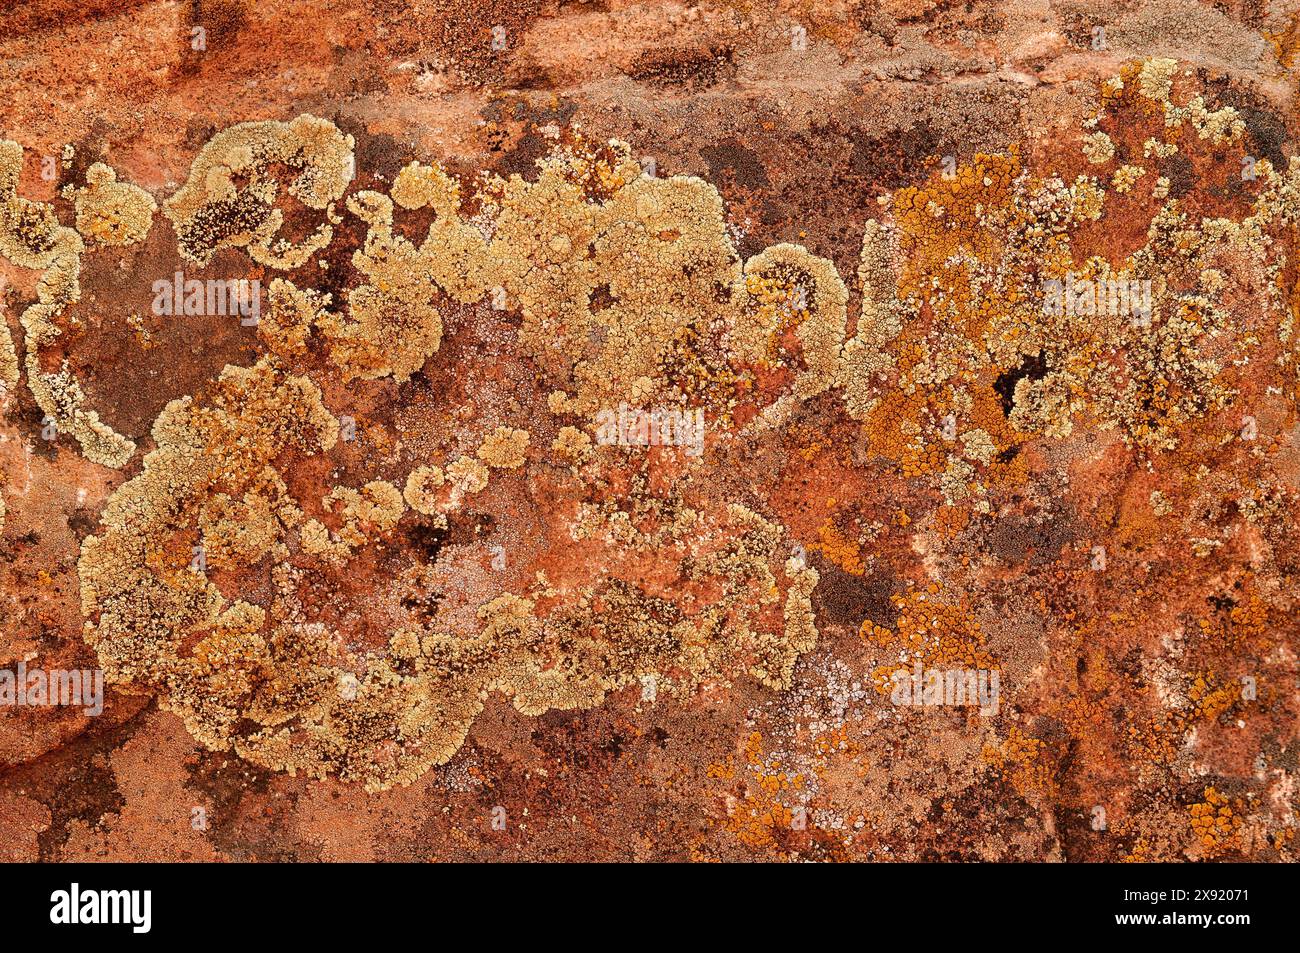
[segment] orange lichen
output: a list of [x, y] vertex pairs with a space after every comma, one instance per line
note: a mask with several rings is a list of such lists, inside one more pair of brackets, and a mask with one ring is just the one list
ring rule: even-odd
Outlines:
[[1027, 735], [1014, 725], [999, 746], [985, 746], [982, 754], [983, 762], [998, 774], [1007, 778], [1018, 793], [1023, 797], [1049, 795], [1054, 789], [1053, 769], [1046, 757], [1046, 745], [1042, 740]]
[[937, 583], [923, 589], [914, 589], [890, 597], [899, 614], [893, 630], [867, 618], [860, 624], [859, 635], [865, 641], [878, 647], [905, 652], [908, 659], [903, 663], [878, 667], [873, 674], [876, 690], [882, 694], [889, 694], [894, 672], [908, 670], [918, 661], [926, 668], [958, 666], [974, 669], [994, 669], [999, 667], [986, 647], [982, 625], [964, 600], [946, 604], [939, 599], [942, 589]]
[[1240, 847], [1242, 819], [1234, 808], [1232, 800], [1211, 786], [1204, 789], [1204, 801], [1193, 804], [1189, 809], [1191, 829], [1206, 857], [1215, 857]]
[[820, 550], [827, 559], [851, 575], [860, 576], [864, 574], [865, 568], [862, 560], [860, 547], [842, 535], [829, 517], [818, 529], [820, 543], [812, 544], [812, 548]]

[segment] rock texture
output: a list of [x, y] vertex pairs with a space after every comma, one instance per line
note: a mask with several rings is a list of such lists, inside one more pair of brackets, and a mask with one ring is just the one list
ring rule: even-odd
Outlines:
[[935, 2], [702, 4], [597, 2], [44, 2], [0, 10], [0, 840], [12, 860], [1293, 860], [1300, 798], [1300, 413], [1300, 169], [1296, 139], [1296, 4]]

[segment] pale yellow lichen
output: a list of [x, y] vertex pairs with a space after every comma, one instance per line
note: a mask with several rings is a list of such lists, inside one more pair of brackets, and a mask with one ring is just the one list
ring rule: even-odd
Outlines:
[[[396, 487], [383, 481], [331, 489], [322, 503], [344, 521], [336, 535], [305, 515], [276, 469], [292, 458], [330, 450], [338, 429], [311, 380], [290, 375], [268, 357], [251, 368], [226, 368], [210, 407], [185, 399], [171, 402], [153, 427], [157, 448], [145, 458], [143, 472], [116, 491], [103, 514], [103, 531], [86, 539], [79, 565], [88, 641], [96, 650], [110, 682], [122, 689], [156, 691], [163, 707], [179, 714], [198, 741], [269, 767], [321, 777], [332, 773], [377, 789], [410, 782], [457, 751], [489, 692], [501, 692], [524, 714], [590, 706], [648, 673], [669, 673], [686, 690], [738, 662], [775, 689], [789, 686], [795, 661], [816, 639], [810, 596], [817, 574], [796, 561], [786, 561], [785, 631], [775, 635], [753, 631], [752, 615], [780, 598], [772, 562], [781, 547], [781, 528], [737, 504], [703, 533], [660, 542], [676, 553], [682, 575], [711, 598], [690, 617], [617, 580], [599, 582], [600, 611], [593, 609], [597, 588], [584, 586], [576, 601], [541, 618], [535, 598], [506, 592], [480, 606], [478, 634], [400, 627], [379, 652], [356, 646], [324, 622], [312, 620], [300, 590], [318, 557], [344, 573], [361, 546], [396, 528], [406, 507]], [[272, 583], [265, 607], [227, 595], [206, 577], [209, 570], [234, 558], [244, 566], [267, 560]], [[487, 477], [482, 463], [464, 456], [449, 468], [452, 479]], [[408, 481], [419, 505], [429, 483], [438, 483], [431, 470]], [[212, 551], [207, 565], [190, 564], [190, 542], [197, 539]]]
[[[37, 302], [26, 309], [19, 319], [25, 331], [27, 382], [35, 401], [59, 431], [69, 433], [78, 441], [86, 458], [109, 467], [122, 467], [134, 452], [135, 443], [120, 435], [100, 419], [97, 413], [84, 408], [84, 392], [65, 364], [57, 373], [46, 372], [41, 365], [40, 352], [62, 334], [55, 320], [65, 309], [81, 300], [79, 277], [84, 243], [75, 230], [62, 226], [50, 206], [21, 199], [16, 192], [24, 152], [17, 143], [0, 139], [0, 254], [21, 267], [44, 270], [37, 286]], [[11, 340], [6, 348], [0, 344], [0, 375], [18, 380], [6, 355], [13, 349]]]
[[476, 455], [489, 467], [503, 469], [517, 469], [524, 464], [530, 436], [527, 431], [505, 427], [499, 427], [484, 439]]
[[732, 315], [742, 296], [740, 264], [726, 232], [719, 195], [712, 187], [694, 177], [644, 178], [625, 144], [613, 143], [614, 157], [599, 169], [610, 190], [596, 202], [587, 201], [582, 187], [573, 180], [574, 160], [561, 154], [541, 163], [536, 183], [515, 176], [501, 185], [490, 245], [491, 271], [486, 289], [498, 285], [518, 306], [523, 320], [519, 340], [526, 350], [575, 392], [566, 402], [566, 411], [585, 415], [626, 400], [635, 385], [647, 402], [646, 381], [655, 393], [668, 387], [663, 368], [670, 360], [691, 361], [703, 357], [691, 345], [703, 315]]
[[86, 176], [87, 186], [75, 191], [76, 228], [83, 237], [106, 245], [127, 246], [143, 241], [148, 235], [157, 206], [151, 195], [133, 184], [118, 182], [115, 170], [102, 163], [95, 163], [88, 170]]
[[442, 321], [437, 304], [443, 294], [468, 293], [463, 280], [460, 285], [445, 278], [449, 262], [454, 265], [460, 252], [482, 255], [482, 236], [472, 248], [462, 243], [450, 250], [441, 243], [446, 237], [465, 238], [458, 224], [437, 223], [419, 248], [392, 230], [393, 203], [389, 197], [373, 192], [362, 192], [350, 199], [347, 207], [370, 225], [363, 248], [353, 253], [353, 265], [369, 280], [348, 292], [348, 317], [324, 310], [312, 318], [328, 342], [332, 359], [344, 369], [345, 377], [370, 379], [392, 376], [401, 382], [410, 378], [441, 345]]
[[1131, 191], [1133, 185], [1147, 172], [1143, 167], [1134, 165], [1124, 165], [1119, 168], [1112, 177], [1112, 186], [1116, 193], [1122, 194]]
[[1245, 132], [1246, 127], [1238, 112], [1232, 106], [1226, 106], [1214, 111], [1207, 110], [1203, 97], [1198, 96], [1191, 98], [1184, 111], [1201, 139], [1210, 140], [1215, 146], [1235, 141]]
[[1164, 57], [1153, 57], [1143, 62], [1138, 75], [1138, 88], [1141, 95], [1151, 101], [1162, 104], [1168, 103], [1172, 88], [1172, 81], [1179, 65], [1176, 60]]
[[416, 512], [427, 515], [437, 514], [437, 492], [444, 485], [445, 477], [440, 467], [420, 466], [410, 473], [405, 484], [403, 495], [406, 502]]
[[108, 467], [121, 468], [135, 452], [135, 443], [119, 434], [100, 419], [97, 412], [84, 409], [85, 396], [76, 378], [64, 366], [58, 373], [46, 373], [41, 371], [33, 352], [29, 351], [27, 366], [29, 387], [37, 404], [48, 414], [57, 431], [66, 431], [76, 439], [87, 459]]
[[[20, 367], [16, 348], [7, 324], [4, 320], [4, 313], [3, 302], [0, 300], [0, 403], [17, 388], [20, 378]], [[3, 286], [0, 286], [0, 294], [3, 294]]]
[[1082, 151], [1088, 161], [1094, 164], [1102, 164], [1111, 160], [1115, 154], [1114, 143], [1106, 133], [1098, 131], [1084, 137]]
[[446, 476], [452, 483], [456, 491], [463, 495], [470, 495], [480, 492], [487, 487], [489, 478], [489, 469], [477, 460], [465, 456], [461, 456], [446, 468]]
[[1155, 157], [1161, 159], [1167, 158], [1175, 154], [1179, 151], [1176, 143], [1167, 142], [1151, 138], [1149, 138], [1144, 141], [1143, 150], [1144, 157], [1149, 158]]
[[[795, 245], [778, 245], [740, 263], [715, 188], [695, 178], [645, 178], [624, 143], [592, 151], [566, 146], [539, 162], [537, 181], [486, 176], [462, 218], [459, 184], [439, 168], [413, 164], [400, 172], [390, 194], [357, 192], [346, 205], [370, 230], [353, 259], [363, 283], [343, 293], [345, 313], [333, 313], [328, 298], [276, 281], [262, 338], [273, 353], [250, 369], [226, 368], [210, 407], [176, 400], [159, 417], [144, 472], [113, 495], [102, 534], [87, 539], [80, 566], [89, 638], [116, 684], [157, 692], [201, 740], [273, 767], [357, 779], [374, 788], [407, 782], [456, 751], [489, 692], [502, 692], [525, 714], [589, 706], [646, 676], [668, 676], [686, 688], [744, 670], [775, 691], [790, 687], [796, 662], [817, 640], [811, 597], [819, 575], [789, 553], [785, 529], [742, 505], [702, 513], [675, 487], [653, 493], [644, 474], [632, 476], [632, 499], [583, 500], [569, 531], [582, 543], [657, 555], [675, 571], [672, 596], [616, 576], [569, 588], [571, 603], [542, 583], [521, 593], [501, 592], [477, 608], [478, 632], [403, 625], [366, 648], [359, 633], [322, 617], [309, 598], [408, 518], [424, 528], [488, 486], [489, 466], [523, 467], [530, 435], [499, 427], [473, 456], [411, 472], [403, 492], [384, 480], [327, 490], [319, 519], [309, 519], [278, 470], [288, 458], [327, 451], [339, 430], [315, 383], [288, 368], [319, 349], [330, 377], [407, 380], [439, 353], [448, 303], [509, 307], [552, 413], [584, 415], [628, 401], [689, 406], [692, 399], [728, 401], [727, 385], [758, 367], [787, 382], [781, 396], [757, 410], [769, 426], [787, 421], [791, 407], [839, 385], [852, 418], [870, 415], [900, 359], [889, 351], [925, 297], [937, 317], [931, 339], [907, 339], [907, 394], [942, 394], [957, 415], [971, 413], [973, 377], [991, 378], [1041, 354], [1041, 373], [1023, 376], [1011, 396], [1010, 430], [1065, 435], [1082, 411], [1144, 446], [1169, 446], [1180, 424], [1224, 404], [1229, 392], [1215, 374], [1235, 354], [1227, 342], [1207, 354], [1202, 339], [1220, 338], [1229, 316], [1215, 299], [1225, 284], [1210, 276], [1197, 296], [1154, 290], [1160, 321], [1143, 326], [1126, 314], [1044, 314], [1038, 287], [993, 281], [1007, 256], [1040, 262], [1044, 275], [1106, 281], [1151, 272], [1160, 255], [1183, 254], [1205, 275], [1216, 249], [1252, 248], [1273, 209], [1241, 222], [1188, 223], [1170, 202], [1153, 223], [1148, 244], [1123, 263], [1072, 259], [1068, 227], [1100, 218], [1105, 192], [1095, 177], [1064, 183], [988, 167], [973, 179], [975, 192], [1007, 179], [998, 216], [981, 200], [973, 222], [996, 237], [983, 245], [938, 242], [937, 262], [961, 274], [960, 284], [903, 291], [892, 266], [900, 226], [868, 224], [859, 272], [863, 301], [855, 332], [847, 341], [848, 293], [831, 263]], [[326, 228], [299, 248], [270, 244], [281, 222], [267, 164], [303, 167], [298, 196], [317, 209], [339, 200], [351, 178], [351, 142], [320, 119], [307, 124], [323, 144], [314, 157], [294, 122], [248, 125], [200, 155], [181, 199], [167, 205], [190, 257], [200, 261], [225, 244], [285, 262], [330, 234]], [[949, 503], [984, 493], [976, 468], [995, 463], [1000, 419], [953, 432], [932, 473]], [[170, 558], [200, 539], [217, 567], [266, 561], [274, 583], [266, 609], [241, 601]], [[66, 255], [52, 257], [31, 336], [57, 334], [51, 319], [75, 294], [77, 272]], [[438, 215], [422, 242], [394, 233], [394, 211], [434, 205]], [[1300, 167], [1282, 184], [1261, 161], [1273, 202], [1295, 221]], [[590, 458], [590, 437], [569, 425], [551, 447], [575, 463]], [[1142, 69], [1143, 94], [1168, 103], [1173, 71], [1158, 63]], [[949, 223], [961, 210], [935, 193], [917, 202], [928, 223]], [[1230, 134], [1231, 122], [1190, 108], [1185, 116], [1211, 136]], [[1109, 162], [1115, 144], [1098, 132], [1085, 148]], [[386, 595], [387, 564], [363, 578]], [[1119, 373], [1106, 363], [1119, 342], [1126, 364]], [[17, 252], [42, 261], [47, 251], [29, 244]], [[56, 227], [38, 212], [36, 233]]]
[[392, 200], [405, 209], [417, 210], [431, 205], [441, 216], [452, 216], [458, 213], [460, 202], [459, 184], [439, 166], [412, 162], [400, 170], [393, 183], [391, 194]]
[[796, 377], [793, 389], [794, 396], [807, 400], [834, 386], [839, 369], [840, 349], [845, 337], [848, 292], [832, 263], [808, 252], [801, 246], [779, 243], [746, 260], [744, 267], [751, 303], [748, 312], [754, 316], [751, 320], [769, 336], [792, 328], [801, 345], [802, 368]]
[[258, 262], [277, 268], [298, 267], [312, 254], [329, 244], [333, 233], [330, 223], [321, 223], [313, 234], [297, 244], [275, 238], [284, 221], [284, 213], [274, 206], [279, 186], [269, 169], [277, 164], [301, 171], [288, 187], [289, 193], [309, 208], [323, 210], [339, 199], [354, 176], [353, 140], [328, 121], [304, 113], [289, 122], [268, 121], [240, 123], [218, 133], [195, 157], [186, 185], [164, 202], [163, 210], [176, 230], [181, 254], [202, 266], [221, 247], [243, 247]]
[[396, 526], [406, 508], [402, 493], [393, 485], [384, 481], [370, 481], [359, 490], [349, 487], [335, 485], [321, 501], [323, 509], [337, 515], [341, 521], [340, 529], [331, 533], [319, 520], [311, 519], [304, 524], [301, 536], [305, 550], [336, 565], [342, 565], [354, 552], [356, 548], [387, 534]]
[[282, 359], [291, 361], [302, 358], [307, 353], [307, 343], [314, 330], [324, 318], [330, 299], [330, 295], [310, 290], [300, 290], [289, 281], [277, 278], [269, 285], [267, 306], [260, 315], [257, 327], [258, 335], [264, 340], [271, 351]]
[[582, 464], [591, 453], [592, 441], [589, 435], [575, 427], [566, 425], [560, 429], [552, 445], [552, 449], [563, 458], [573, 464]]
[[897, 280], [891, 265], [896, 237], [892, 228], [870, 219], [864, 231], [858, 277], [861, 294], [861, 310], [855, 334], [845, 342], [841, 352], [839, 379], [847, 412], [854, 419], [863, 420], [877, 402], [878, 379], [895, 365], [895, 358], [886, 347], [901, 331], [904, 310], [896, 295]]

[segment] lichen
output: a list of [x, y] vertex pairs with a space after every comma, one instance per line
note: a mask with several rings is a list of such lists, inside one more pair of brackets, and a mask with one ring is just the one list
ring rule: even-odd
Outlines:
[[20, 367], [17, 352], [7, 324], [3, 319], [3, 306], [0, 302], [0, 403], [10, 397], [17, 388], [20, 380]]
[[[719, 593], [692, 615], [683, 614], [625, 584], [585, 589], [577, 600], [541, 615], [536, 597], [506, 593], [481, 606], [479, 632], [452, 633], [438, 627], [397, 633], [387, 651], [349, 647], [347, 636], [320, 619], [304, 596], [322, 572], [345, 572], [362, 550], [396, 529], [409, 502], [426, 512], [441, 483], [432, 467], [413, 470], [404, 495], [386, 481], [330, 489], [321, 505], [341, 522], [331, 531], [291, 495], [281, 472], [289, 459], [327, 453], [337, 440], [338, 426], [311, 380], [290, 373], [268, 356], [249, 369], [226, 368], [211, 406], [183, 399], [169, 403], [153, 429], [157, 448], [145, 457], [143, 473], [123, 485], [105, 508], [102, 531], [85, 541], [80, 566], [87, 635], [114, 685], [157, 693], [165, 707], [180, 714], [196, 738], [272, 767], [316, 775], [335, 773], [376, 788], [407, 782], [456, 752], [488, 691], [502, 691], [525, 714], [592, 705], [648, 671], [671, 672], [690, 685], [737, 657], [765, 685], [788, 685], [795, 660], [817, 638], [809, 596], [818, 573], [789, 562], [783, 628], [766, 635], [747, 624], [723, 624], [777, 600], [776, 578], [770, 567], [782, 536], [777, 526], [736, 505], [707, 538], [678, 543], [686, 573], [703, 592]], [[269, 559], [275, 591], [265, 606], [226, 593], [217, 579]], [[450, 480], [486, 481], [487, 469], [463, 456], [446, 469]], [[348, 673], [357, 673], [356, 692], [338, 691]], [[201, 567], [190, 561], [195, 546], [205, 554]]]
[[[1239, 367], [1266, 357], [1293, 399], [1300, 384], [1294, 329], [1284, 316], [1269, 339], [1264, 318], [1284, 310], [1287, 244], [1271, 237], [1300, 220], [1300, 162], [1280, 172], [1262, 159], [1240, 215], [1205, 216], [1171, 193], [1179, 163], [1245, 135], [1237, 114], [1186, 97], [1174, 61], [1149, 61], [1103, 87], [1103, 107], [1079, 147], [1093, 172], [1070, 179], [1028, 167], [1017, 150], [983, 154], [884, 197], [865, 227], [853, 295], [829, 260], [786, 242], [741, 259], [717, 188], [693, 176], [645, 176], [625, 142], [594, 143], [569, 129], [529, 177], [483, 174], [470, 186], [436, 164], [408, 163], [388, 191], [352, 192], [351, 138], [316, 118], [232, 126], [199, 152], [186, 185], [163, 204], [187, 259], [205, 264], [220, 247], [240, 248], [267, 267], [291, 268], [333, 243], [341, 201], [365, 240], [351, 255], [350, 279], [326, 293], [276, 278], [256, 334], [266, 353], [249, 368], [227, 367], [212, 398], [173, 401], [159, 416], [143, 471], [115, 492], [79, 563], [88, 636], [114, 685], [155, 693], [204, 742], [277, 769], [336, 775], [377, 788], [410, 781], [457, 751], [490, 693], [501, 693], [524, 715], [589, 707], [647, 678], [675, 693], [746, 674], [770, 691], [786, 691], [819, 637], [813, 598], [824, 572], [863, 581], [874, 564], [872, 533], [897, 531], [932, 569], [946, 558], [927, 549], [992, 518], [999, 488], [1020, 500], [1028, 446], [1052, 449], [1081, 430], [1114, 431], [1125, 449], [1150, 459], [1204, 439], [1240, 395]], [[484, 338], [527, 366], [508, 400], [471, 396], [434, 439], [390, 440], [384, 453], [325, 462], [341, 431], [325, 401], [363, 383], [419, 391], [420, 373], [451, 381], [444, 336], [487, 310], [506, 313]], [[790, 553], [792, 531], [766, 512], [761, 494], [737, 502], [716, 468], [781, 428], [802, 428], [797, 453], [771, 463], [789, 481], [855, 479], [864, 453], [893, 485], [917, 488], [940, 506], [924, 517], [903, 500], [849, 531], [844, 514], [818, 513], [804, 522], [819, 568]], [[863, 620], [863, 647], [936, 663], [999, 668], [972, 605], [933, 584], [893, 593], [895, 621]], [[22, 233], [11, 196], [0, 234], [48, 276], [28, 334], [39, 345], [58, 333], [52, 319], [75, 297], [80, 238], [38, 210]], [[581, 489], [532, 526], [508, 525], [500, 540], [548, 532], [582, 555], [554, 585], [524, 551], [495, 552], [480, 541], [498, 496], [558, 499], [557, 484]], [[593, 439], [597, 417], [625, 407], [709, 411], [709, 449], [698, 457], [650, 441]], [[1045, 742], [1013, 727], [985, 746], [982, 761], [1028, 799], [1052, 787]], [[488, 582], [459, 617], [411, 594], [444, 567], [442, 545], [454, 534]], [[328, 220], [298, 246], [282, 241], [273, 165], [300, 171], [291, 193]], [[1094, 252], [1096, 233], [1121, 203], [1156, 205], [1147, 232], [1113, 262]], [[1192, 721], [1226, 714], [1239, 699], [1207, 675], [1184, 722], [1141, 735], [1165, 752]], [[1109, 287], [1124, 281], [1151, 282], [1140, 312], [1105, 296], [1048, 299], [1047, 287]], [[799, 418], [811, 408], [844, 414], [861, 440], [850, 449]], [[93, 432], [71, 377], [36, 377], [32, 391], [57, 379], [67, 396], [45, 393], [46, 401]], [[1234, 503], [1249, 520], [1270, 520], [1268, 494], [1253, 491]], [[427, 606], [423, 615], [383, 615], [378, 637], [365, 623], [402, 599]], [[536, 387], [527, 430], [515, 428], [528, 386]], [[1102, 167], [1142, 145], [1143, 166]], [[1134, 137], [1122, 123], [1150, 118], [1160, 126]], [[872, 673], [879, 689], [898, 665], [892, 660]], [[1173, 508], [1144, 487], [1158, 517]], [[698, 490], [716, 478], [725, 503]], [[1209, 557], [1223, 541], [1193, 539]]]
[[332, 122], [304, 114], [289, 122], [267, 121], [236, 124], [213, 137], [194, 159], [187, 182], [164, 203], [163, 210], [175, 229], [182, 256], [203, 266], [221, 247], [243, 247], [253, 260], [273, 268], [296, 268], [332, 240], [333, 230], [329, 223], [320, 223], [311, 235], [297, 244], [276, 237], [284, 222], [284, 213], [274, 206], [279, 188], [270, 170], [279, 164], [300, 171], [288, 187], [289, 193], [309, 209], [326, 210], [341, 197], [355, 174], [352, 137], [343, 135]]
[[441, 469], [437, 467], [421, 466], [411, 471], [405, 484], [403, 496], [407, 504], [414, 510], [425, 515], [434, 515], [438, 513], [437, 504], [437, 492], [444, 484], [445, 478]]
[[136, 185], [118, 182], [115, 170], [102, 163], [95, 163], [86, 171], [86, 187], [76, 190], [74, 197], [77, 230], [83, 238], [111, 246], [129, 246], [143, 241], [148, 235], [157, 206], [152, 196]]
[[[41, 352], [62, 334], [57, 322], [64, 310], [81, 298], [79, 279], [84, 243], [75, 230], [61, 226], [51, 206], [30, 202], [16, 195], [24, 150], [15, 142], [0, 139], [0, 254], [21, 267], [44, 271], [37, 285], [37, 302], [28, 307], [19, 318], [25, 332], [27, 382], [34, 399], [60, 432], [68, 432], [77, 440], [88, 459], [109, 467], [122, 467], [135, 451], [135, 445], [101, 420], [97, 412], [84, 408], [84, 391], [65, 365], [55, 373], [42, 368]], [[140, 227], [140, 209], [124, 211], [119, 218], [106, 210], [111, 199], [123, 199], [123, 193], [110, 191], [98, 205], [101, 225], [106, 215], [116, 224], [103, 234], [130, 239]], [[13, 341], [0, 345], [0, 366], [7, 368]], [[128, 201], [137, 204], [141, 201], [135, 190], [129, 192]], [[106, 171], [97, 173], [101, 187], [109, 181]], [[13, 374], [12, 369], [0, 369], [6, 379]]]
[[477, 453], [478, 458], [490, 467], [501, 469], [518, 469], [524, 464], [530, 436], [527, 431], [505, 427], [500, 427], [485, 437]]

